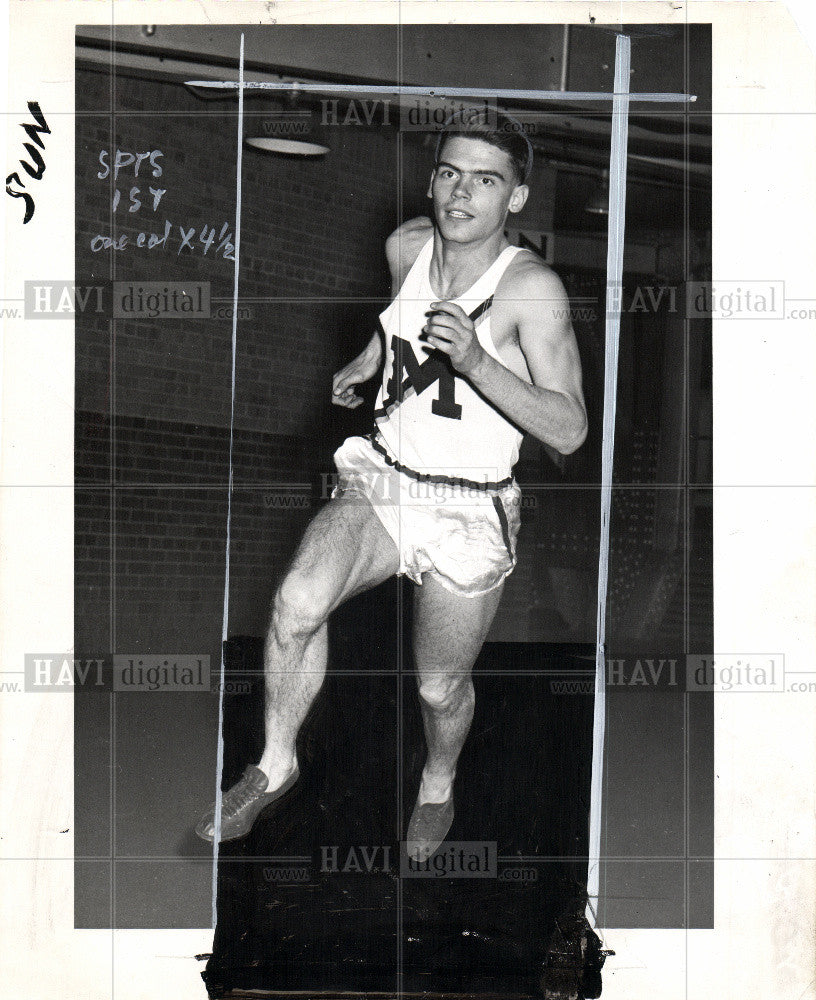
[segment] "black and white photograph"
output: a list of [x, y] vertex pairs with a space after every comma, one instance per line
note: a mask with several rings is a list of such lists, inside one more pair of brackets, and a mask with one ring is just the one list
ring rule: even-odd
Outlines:
[[[710, 26], [613, 27], [585, 25], [154, 27], [77, 29], [77, 285], [111, 281], [111, 309], [77, 316], [76, 650], [135, 651], [111, 667], [121, 687], [112, 701], [76, 692], [75, 746], [107, 750], [78, 755], [77, 784], [77, 923], [88, 926], [181, 926], [206, 922], [213, 902], [208, 860], [217, 847], [215, 946], [203, 976], [213, 997], [238, 989], [478, 994], [482, 992], [598, 995], [603, 944], [584, 914], [617, 927], [705, 927], [712, 923], [711, 867], [684, 854], [712, 855], [712, 692], [686, 697], [686, 655], [712, 658], [711, 320], [687, 314], [688, 289], [710, 285], [711, 207]], [[606, 713], [594, 729], [599, 584], [605, 595]], [[115, 851], [105, 864], [82, 860], [111, 829]], [[629, 106], [613, 107], [615, 75], [625, 60]], [[602, 828], [603, 868], [591, 864], [590, 826]], [[593, 745], [607, 764], [593, 802]], [[605, 476], [611, 476], [611, 520], [601, 532]], [[614, 435], [603, 429], [609, 393], [615, 397]], [[610, 373], [605, 341], [619, 340], [617, 370]], [[629, 136], [623, 155], [612, 146], [622, 124]]]
[[[764, 206], [721, 239], [722, 225], [754, 191], [732, 166], [754, 145], [757, 169], [798, 133], [810, 158], [784, 165], [802, 178], [802, 224], [816, 209], [804, 180], [813, 158], [808, 98], [770, 93], [768, 52], [750, 68], [748, 44], [798, 37], [781, 4], [760, 4], [762, 16], [656, 5], [507, 4], [503, 14], [442, 4], [326, 5], [325, 14], [280, 2], [135, 6], [65, 4], [53, 27], [55, 59], [36, 61], [61, 103], [31, 80], [8, 96], [6, 243], [25, 247], [6, 275], [4, 387], [12, 384], [4, 458], [4, 561], [23, 569], [2, 610], [13, 623], [51, 563], [69, 588], [55, 628], [56, 584], [5, 648], [2, 708], [13, 780], [2, 788], [11, 894], [38, 900], [27, 928], [60, 926], [95, 956], [69, 959], [71, 994], [92, 997], [531, 998], [807, 996], [812, 902], [812, 723], [812, 473], [776, 428], [807, 404], [814, 319], [808, 261], [779, 246]], [[28, 379], [49, 386], [49, 358], [65, 380], [32, 423], [43, 459], [23, 458], [26, 435], [14, 436]], [[60, 977], [48, 970], [40, 996], [56, 996]], [[13, 40], [38, 36], [20, 17]], [[19, 996], [33, 972], [9, 975]], [[38, 542], [13, 527], [38, 523]]]

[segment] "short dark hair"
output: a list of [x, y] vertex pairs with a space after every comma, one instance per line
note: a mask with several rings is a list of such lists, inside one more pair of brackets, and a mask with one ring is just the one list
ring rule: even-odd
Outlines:
[[533, 148], [525, 133], [523, 124], [506, 112], [477, 109], [470, 116], [458, 112], [447, 120], [439, 133], [435, 153], [435, 166], [439, 163], [441, 151], [446, 140], [458, 136], [477, 138], [494, 146], [505, 152], [511, 159], [518, 183], [525, 183], [531, 171], [533, 162]]

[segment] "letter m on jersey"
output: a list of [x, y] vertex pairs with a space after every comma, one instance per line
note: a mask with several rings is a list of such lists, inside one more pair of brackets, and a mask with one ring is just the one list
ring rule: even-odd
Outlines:
[[453, 419], [461, 419], [462, 408], [455, 400], [455, 375], [446, 356], [441, 352], [436, 351], [420, 364], [410, 343], [397, 336], [392, 336], [391, 343], [393, 354], [393, 362], [392, 373], [386, 385], [388, 398], [384, 400], [383, 409], [388, 412], [403, 401], [406, 393], [412, 390], [419, 395], [438, 381], [438, 394], [431, 404], [432, 412], [436, 415]]

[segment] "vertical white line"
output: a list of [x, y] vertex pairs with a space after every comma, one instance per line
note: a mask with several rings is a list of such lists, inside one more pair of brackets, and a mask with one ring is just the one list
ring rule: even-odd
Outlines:
[[610, 163], [605, 343], [605, 362], [601, 494], [601, 520], [599, 552], [595, 687], [593, 729], [593, 746], [589, 833], [589, 862], [587, 884], [587, 919], [597, 926], [603, 782], [605, 726], [605, 638], [610, 532], [610, 524], [620, 320], [620, 292], [622, 280], [625, 209], [631, 40], [627, 35], [617, 35], [616, 48]]
[[[110, 320], [109, 396], [110, 486], [109, 504], [110, 518], [110, 552], [109, 565], [110, 651], [114, 656], [118, 643], [116, 609], [117, 591], [116, 564], [117, 560], [116, 531], [117, 499], [116, 400], [116, 318]], [[116, 691], [111, 690], [109, 704], [110, 771], [109, 782], [110, 806], [110, 917], [111, 939], [111, 997], [115, 997], [116, 981], [116, 940], [117, 918], [116, 893], [117, 870], [116, 857], [116, 800], [117, 794], [116, 771], [117, 756], [116, 749]], [[115, 8], [111, 0], [110, 67], [110, 84], [109, 88], [111, 143], [112, 149], [116, 130], [117, 86], [116, 63], [116, 51], [114, 46]], [[109, 185], [109, 232], [115, 233], [115, 220], [113, 210], [114, 175], [111, 170]], [[112, 283], [116, 278], [116, 252], [109, 254], [109, 276]]]
[[569, 71], [569, 60], [570, 38], [571, 31], [569, 23], [563, 26], [562, 47], [562, 59], [559, 89], [563, 92], [567, 90]]
[[225, 572], [218, 704], [219, 708], [218, 727], [215, 806], [213, 840], [212, 893], [212, 928], [216, 928], [217, 916], [217, 868], [221, 827], [221, 811], [222, 797], [221, 788], [223, 765], [223, 708], [225, 675], [224, 650], [228, 632], [230, 570], [231, 518], [231, 501], [233, 486], [233, 450], [235, 390], [239, 270], [241, 223], [241, 198], [244, 80], [244, 33], [240, 38], [237, 132], [235, 238], [234, 261], [231, 372], [231, 391], [227, 517], [226, 532]]

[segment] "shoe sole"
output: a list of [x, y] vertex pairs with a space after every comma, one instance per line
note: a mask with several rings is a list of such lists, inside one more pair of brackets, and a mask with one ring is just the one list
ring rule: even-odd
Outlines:
[[[245, 838], [251, 830], [258, 816], [266, 807], [279, 800], [293, 788], [299, 777], [299, 767], [290, 776], [278, 789], [270, 793], [262, 793], [258, 800], [249, 807], [247, 811], [248, 819], [241, 826], [238, 831], [232, 833], [228, 836], [224, 836], [223, 827], [219, 843], [227, 843]], [[203, 828], [212, 825], [212, 820], [208, 819], [196, 825], [195, 832], [198, 837], [208, 843], [214, 843], [214, 834], [203, 833]], [[214, 817], [215, 804], [211, 808]]]

